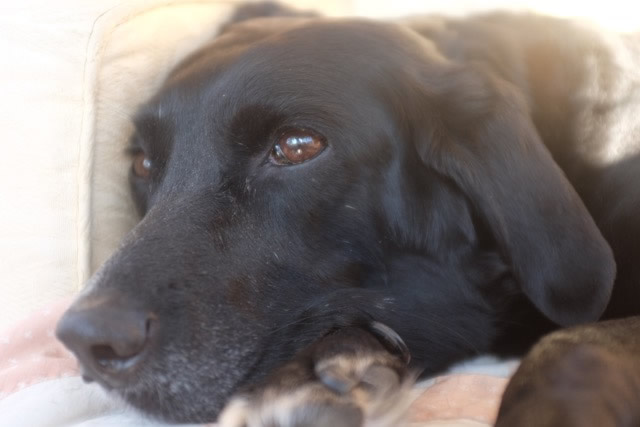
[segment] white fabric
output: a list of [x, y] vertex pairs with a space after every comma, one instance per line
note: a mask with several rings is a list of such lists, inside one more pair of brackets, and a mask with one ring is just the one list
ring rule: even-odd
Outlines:
[[[0, 400], [0, 424], [15, 427], [117, 427], [133, 426], [160, 427], [178, 425], [155, 420], [122, 403], [121, 401], [105, 392], [97, 384], [84, 384], [79, 376], [52, 380], [31, 386]], [[462, 419], [455, 420], [412, 423], [407, 423], [405, 427], [490, 427], [485, 423]], [[200, 425], [192, 424], [179, 424], [180, 427], [215, 427], [215, 424]]]

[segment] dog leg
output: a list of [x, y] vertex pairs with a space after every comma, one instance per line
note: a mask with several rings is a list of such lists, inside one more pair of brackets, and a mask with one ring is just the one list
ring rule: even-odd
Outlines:
[[409, 401], [407, 394], [415, 378], [407, 369], [408, 353], [399, 337], [383, 325], [374, 323], [372, 330], [354, 327], [340, 329], [324, 337], [302, 351], [291, 361], [277, 370], [263, 382], [233, 397], [221, 414], [219, 420], [221, 427], [253, 427], [264, 426], [275, 427], [314, 426], [318, 427], [389, 426], [397, 425], [407, 409]]
[[632, 317], [558, 331], [542, 339], [524, 360], [506, 389], [498, 416], [496, 427], [630, 427], [640, 425], [640, 317]]

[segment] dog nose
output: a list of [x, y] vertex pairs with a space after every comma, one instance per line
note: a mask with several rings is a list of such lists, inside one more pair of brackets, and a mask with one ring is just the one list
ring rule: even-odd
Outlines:
[[83, 377], [87, 380], [99, 379], [109, 387], [118, 387], [124, 384], [132, 372], [136, 370], [144, 359], [146, 349], [150, 343], [153, 326], [153, 315], [142, 310], [131, 309], [107, 300], [102, 302], [88, 301], [78, 301], [63, 316], [56, 327], [56, 334], [59, 340], [76, 355], [83, 369]]

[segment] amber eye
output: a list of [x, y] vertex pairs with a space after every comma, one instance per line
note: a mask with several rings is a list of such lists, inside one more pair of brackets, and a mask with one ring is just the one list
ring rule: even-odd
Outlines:
[[151, 172], [152, 164], [151, 160], [147, 157], [145, 153], [141, 152], [134, 155], [133, 166], [133, 171], [135, 175], [141, 178], [148, 178]]
[[292, 130], [280, 136], [271, 153], [270, 158], [272, 162], [281, 165], [290, 165], [302, 163], [315, 157], [321, 153], [326, 146], [326, 140], [321, 136], [309, 131], [303, 130]]

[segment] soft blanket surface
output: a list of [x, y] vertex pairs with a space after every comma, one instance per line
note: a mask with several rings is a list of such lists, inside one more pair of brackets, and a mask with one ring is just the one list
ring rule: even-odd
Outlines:
[[[82, 381], [75, 358], [55, 339], [54, 330], [57, 321], [71, 301], [65, 299], [42, 309], [0, 334], [0, 425], [25, 426], [160, 426], [165, 424], [146, 417], [104, 391], [95, 384], [86, 384]], [[423, 381], [414, 388], [414, 399], [407, 421], [408, 426], [441, 427], [487, 427], [494, 421], [500, 398], [509, 377], [516, 365], [515, 361], [499, 362], [491, 358], [481, 358], [475, 361], [459, 365], [446, 374]]]

